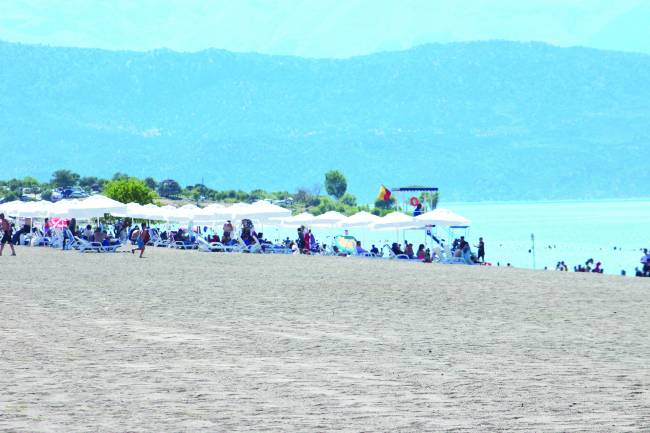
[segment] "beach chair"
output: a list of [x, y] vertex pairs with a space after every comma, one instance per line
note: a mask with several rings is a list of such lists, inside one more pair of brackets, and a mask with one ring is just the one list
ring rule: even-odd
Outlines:
[[[396, 255], [388, 244], [386, 244], [382, 247], [381, 251], [382, 253], [382, 257], [389, 259], [410, 260], [410, 258], [405, 254], [400, 254]], [[388, 253], [387, 256], [383, 254], [384, 249], [386, 249]]]
[[198, 250], [205, 252], [224, 252], [225, 250], [223, 244], [216, 242], [209, 242], [202, 237], [198, 236], [197, 239]]
[[109, 252], [113, 253], [117, 252], [119, 248], [121, 248], [124, 244], [121, 242], [117, 242], [119, 243], [108, 245], [102, 245], [102, 252]]
[[161, 235], [160, 230], [157, 229], [155, 230], [150, 231], [151, 235], [151, 240], [150, 238], [149, 244], [154, 246], [155, 247], [167, 247], [170, 245], [170, 241], [168, 237], [168, 239], [162, 239]]
[[241, 252], [248, 253], [262, 253], [262, 251], [261, 244], [257, 243], [253, 243], [255, 244], [248, 245], [244, 245], [242, 248]]
[[103, 247], [101, 243], [88, 241], [84, 239], [76, 237], [75, 239], [78, 243], [78, 248], [79, 252], [83, 253], [88, 252], [97, 252], [99, 253], [103, 252]]

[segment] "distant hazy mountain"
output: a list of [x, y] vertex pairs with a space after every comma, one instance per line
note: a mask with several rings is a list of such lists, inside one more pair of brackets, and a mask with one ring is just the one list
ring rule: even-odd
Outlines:
[[627, 197], [647, 195], [650, 178], [648, 151], [650, 147], [650, 56], [579, 48], [563, 49], [536, 43], [527, 44], [500, 42], [434, 45], [343, 60], [320, 60], [208, 50], [190, 55], [163, 50], [145, 53], [45, 47], [0, 42], [0, 144], [3, 150], [2, 178], [31, 174], [46, 180], [54, 169], [71, 168], [83, 174], [109, 176], [117, 170], [138, 176], [171, 177], [185, 184], [201, 182], [218, 189], [237, 188], [290, 189], [322, 183], [324, 171], [338, 167], [348, 176], [349, 189], [366, 201], [372, 199], [382, 182], [390, 187], [411, 184], [439, 186], [446, 200]]

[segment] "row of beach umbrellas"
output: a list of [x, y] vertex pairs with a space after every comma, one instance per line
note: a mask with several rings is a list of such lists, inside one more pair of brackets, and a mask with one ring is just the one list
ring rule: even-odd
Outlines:
[[282, 225], [288, 227], [294, 227], [303, 225], [313, 227], [367, 228], [373, 230], [387, 230], [420, 228], [430, 226], [461, 227], [467, 227], [471, 224], [470, 220], [447, 209], [441, 208], [413, 217], [401, 212], [393, 212], [381, 217], [362, 211], [347, 217], [335, 211], [331, 211], [317, 216], [307, 213], [303, 213], [282, 220]]
[[190, 204], [179, 207], [170, 206], [142, 205], [135, 203], [124, 204], [101, 195], [95, 195], [79, 200], [62, 200], [54, 203], [47, 201], [24, 202], [16, 201], [0, 204], [0, 211], [10, 216], [36, 218], [61, 218], [92, 219], [102, 217], [106, 214], [122, 217], [178, 223], [215, 224], [229, 220], [250, 219], [263, 224], [290, 227], [308, 226], [315, 228], [367, 228], [373, 230], [388, 230], [418, 228], [429, 226], [466, 227], [470, 225], [469, 220], [447, 209], [441, 208], [413, 217], [400, 212], [393, 212], [381, 217], [362, 211], [350, 216], [346, 216], [336, 211], [329, 211], [317, 216], [305, 212], [291, 217], [290, 210], [265, 201], [259, 201], [252, 204], [239, 203], [229, 206], [213, 204], [203, 208]]

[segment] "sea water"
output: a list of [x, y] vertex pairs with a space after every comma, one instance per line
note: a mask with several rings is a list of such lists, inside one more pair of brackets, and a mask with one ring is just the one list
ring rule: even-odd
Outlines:
[[[639, 265], [642, 248], [650, 248], [650, 200], [609, 200], [605, 201], [510, 202], [452, 203], [440, 202], [439, 207], [447, 208], [470, 219], [472, 223], [470, 229], [457, 229], [450, 233], [447, 229], [437, 228], [437, 235], [447, 240], [464, 234], [475, 252], [479, 237], [483, 237], [486, 245], [486, 260], [494, 265], [506, 266], [509, 262], [513, 267], [544, 269], [555, 269], [557, 262], [564, 261], [571, 269], [593, 257], [594, 263], [600, 261], [606, 273], [617, 274], [624, 270], [630, 275], [634, 275], [634, 268]], [[405, 239], [417, 246], [428, 241], [422, 230], [407, 230], [379, 232], [350, 228], [349, 233], [361, 241], [367, 250], [373, 243], [379, 247], [396, 241], [403, 243]], [[328, 244], [336, 234], [344, 234], [342, 229], [313, 229], [316, 238]], [[268, 228], [266, 235], [268, 239], [296, 238], [295, 230]]]

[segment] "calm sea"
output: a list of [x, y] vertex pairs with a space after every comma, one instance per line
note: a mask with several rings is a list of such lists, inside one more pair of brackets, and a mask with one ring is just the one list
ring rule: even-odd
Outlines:
[[[553, 270], [557, 262], [563, 260], [572, 270], [575, 265], [586, 262], [589, 258], [602, 262], [606, 273], [618, 274], [623, 270], [632, 276], [642, 254], [640, 248], [650, 248], [650, 200], [610, 200], [606, 201], [587, 201], [472, 203], [440, 203], [438, 207], [446, 207], [472, 220], [472, 227], [466, 231], [457, 229], [453, 235], [465, 234], [473, 246], [481, 235], [486, 243], [486, 261], [504, 266], [508, 263], [515, 267], [543, 269], [545, 266]], [[362, 230], [350, 230], [350, 234], [363, 241], [365, 246], [372, 244], [380, 245], [391, 242], [407, 240], [416, 246], [424, 241], [422, 231], [374, 232]], [[268, 238], [277, 238], [295, 234], [294, 230], [268, 229]], [[314, 234], [325, 242], [341, 230], [316, 230]], [[535, 237], [535, 264], [533, 260], [531, 234]], [[450, 237], [446, 231], [440, 230], [439, 234], [446, 238]]]

